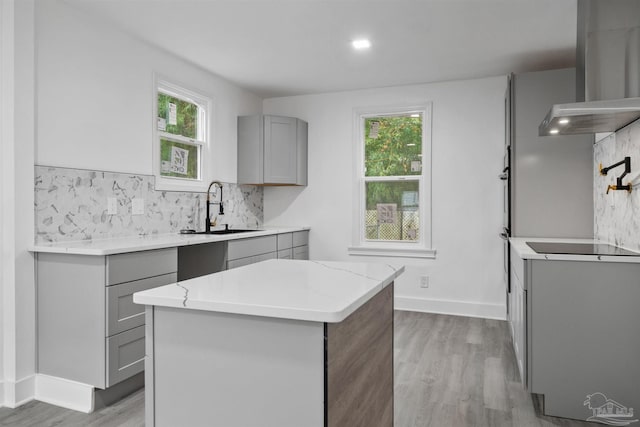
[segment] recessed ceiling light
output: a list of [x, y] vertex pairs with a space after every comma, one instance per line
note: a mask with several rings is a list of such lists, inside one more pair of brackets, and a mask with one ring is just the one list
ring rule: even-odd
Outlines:
[[569, 123], [569, 119], [565, 118], [558, 120], [559, 125], [560, 124], [567, 124]]
[[551, 134], [558, 134], [559, 132], [559, 130], [557, 129], [552, 129], [548, 132]]
[[357, 39], [352, 41], [352, 45], [354, 49], [359, 50], [367, 49], [371, 47], [371, 42], [367, 39]]

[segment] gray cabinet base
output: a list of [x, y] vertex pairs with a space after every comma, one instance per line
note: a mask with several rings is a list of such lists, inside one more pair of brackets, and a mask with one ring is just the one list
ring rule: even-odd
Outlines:
[[531, 285], [528, 291], [530, 333], [529, 337], [530, 361], [530, 389], [533, 393], [544, 394], [544, 413], [550, 415], [584, 420], [593, 415], [598, 398], [585, 405], [589, 395], [599, 393], [627, 408], [640, 408], [640, 394], [638, 386], [640, 382], [640, 335], [637, 330], [640, 323], [640, 311], [637, 306], [640, 299], [640, 264], [623, 263], [561, 261], [543, 261], [533, 260], [530, 271]]
[[145, 383], [144, 378], [144, 372], [141, 372], [113, 386], [103, 390], [99, 389], [94, 389], [94, 411], [110, 405], [116, 402], [134, 392], [144, 387]]

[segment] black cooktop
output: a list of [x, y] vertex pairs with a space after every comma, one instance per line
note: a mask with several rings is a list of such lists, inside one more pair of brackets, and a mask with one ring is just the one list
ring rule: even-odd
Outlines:
[[640, 256], [640, 253], [629, 251], [612, 245], [596, 243], [568, 243], [546, 242], [526, 242], [528, 246], [532, 248], [536, 252], [542, 254], [558, 254], [581, 255], [596, 255], [619, 256]]

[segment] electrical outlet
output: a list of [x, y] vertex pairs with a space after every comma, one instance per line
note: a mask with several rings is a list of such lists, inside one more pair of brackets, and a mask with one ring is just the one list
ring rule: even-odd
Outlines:
[[117, 198], [115, 197], [109, 197], [107, 200], [107, 214], [110, 215], [116, 215], [117, 213]]
[[140, 198], [135, 198], [133, 199], [132, 200], [132, 215], [143, 215], [144, 213], [144, 199]]
[[420, 279], [420, 287], [423, 288], [429, 288], [429, 276], [421, 276]]

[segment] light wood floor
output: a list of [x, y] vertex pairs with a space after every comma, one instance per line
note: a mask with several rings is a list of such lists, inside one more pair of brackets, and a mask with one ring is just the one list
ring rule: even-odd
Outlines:
[[[477, 426], [488, 427], [511, 426], [517, 427], [540, 426], [598, 426], [595, 424], [539, 415], [539, 402], [535, 403], [520, 385], [506, 322], [453, 316], [397, 311], [395, 315], [395, 427], [456, 427]], [[16, 409], [0, 408], [0, 426], [39, 427], [117, 427], [122, 426], [133, 427], [144, 426], [144, 392], [138, 391], [114, 405], [91, 414], [84, 414], [35, 401], [31, 402]]]
[[502, 321], [443, 315], [395, 311], [395, 350], [394, 354], [395, 374], [395, 427], [485, 426], [489, 427], [506, 426], [522, 427], [537, 426], [599, 426], [597, 424], [540, 415], [539, 402], [533, 402], [532, 396], [521, 387], [507, 323]]

